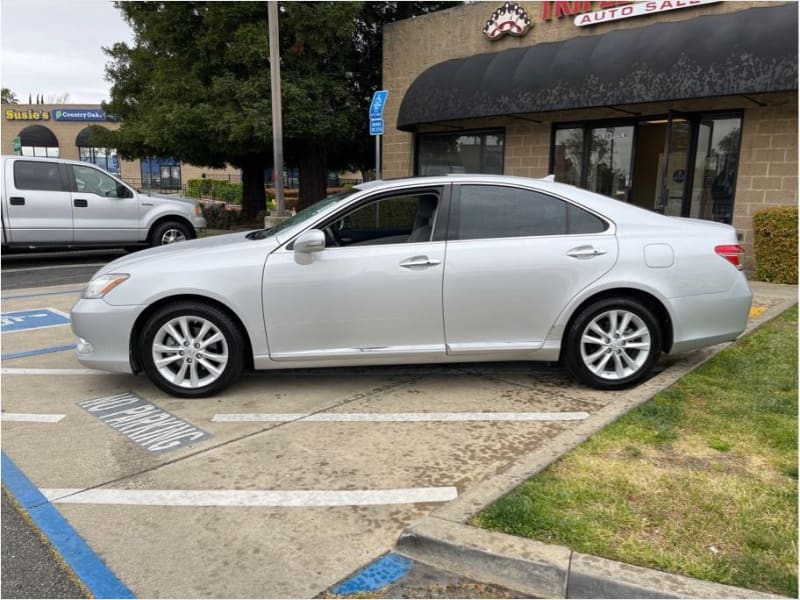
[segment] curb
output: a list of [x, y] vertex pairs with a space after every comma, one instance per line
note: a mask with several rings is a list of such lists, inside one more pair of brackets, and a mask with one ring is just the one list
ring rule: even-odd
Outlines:
[[[634, 408], [647, 402], [658, 392], [668, 387], [735, 342], [729, 342], [693, 352], [681, 357], [645, 383], [621, 395], [618, 401], [611, 403], [572, 429], [557, 435], [547, 447], [535, 450], [405, 530], [397, 542], [396, 551], [408, 557], [454, 573], [502, 586], [536, 597], [569, 598], [783, 598], [782, 596], [714, 583], [574, 552], [568, 548], [501, 533], [493, 532], [464, 524], [469, 518], [512, 490], [579, 445], [592, 435]], [[757, 293], [758, 299], [768, 298], [769, 309], [749, 321], [743, 337], [775, 318], [798, 301], [796, 286], [776, 286], [773, 290], [761, 284]]]
[[553, 598], [784, 598], [776, 595], [709, 582], [574, 552], [568, 548], [486, 530], [429, 516], [405, 531], [398, 540], [396, 551], [411, 559], [464, 576], [512, 589], [534, 597]]

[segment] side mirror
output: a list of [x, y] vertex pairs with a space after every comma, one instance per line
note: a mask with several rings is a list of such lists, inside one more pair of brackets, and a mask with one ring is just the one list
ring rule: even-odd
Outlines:
[[323, 231], [315, 229], [312, 229], [301, 234], [294, 242], [294, 250], [295, 254], [307, 254], [320, 251], [324, 249], [326, 244], [325, 235]]
[[129, 198], [133, 197], [131, 192], [125, 186], [121, 185], [117, 185], [116, 194], [117, 194], [117, 198]]

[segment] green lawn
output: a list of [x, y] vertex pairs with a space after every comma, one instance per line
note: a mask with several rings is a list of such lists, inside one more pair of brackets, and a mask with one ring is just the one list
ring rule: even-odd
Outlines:
[[738, 342], [646, 404], [628, 414], [473, 519], [475, 525], [567, 546], [580, 552], [713, 581], [797, 597], [798, 471], [798, 406], [797, 305], [750, 336]]

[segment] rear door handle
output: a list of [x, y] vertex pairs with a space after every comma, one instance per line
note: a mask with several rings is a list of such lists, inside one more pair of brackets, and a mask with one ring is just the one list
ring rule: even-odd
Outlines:
[[10, 197], [9, 200], [10, 204], [16, 206], [21, 206], [25, 205], [25, 198], [23, 197]]
[[593, 246], [579, 246], [568, 251], [567, 256], [580, 259], [587, 259], [602, 255], [607, 254], [607, 251]]
[[431, 259], [426, 256], [417, 256], [408, 259], [400, 263], [400, 267], [407, 268], [424, 267], [435, 266], [441, 264], [441, 260]]
[[74, 206], [77, 207], [88, 207], [88, 201], [84, 199], [75, 199], [74, 202]]

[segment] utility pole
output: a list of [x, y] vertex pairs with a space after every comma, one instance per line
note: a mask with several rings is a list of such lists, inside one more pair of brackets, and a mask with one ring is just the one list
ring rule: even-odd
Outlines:
[[284, 216], [286, 212], [285, 208], [284, 193], [283, 160], [282, 129], [281, 94], [280, 81], [280, 52], [279, 47], [278, 4], [277, 0], [267, 1], [268, 7], [268, 20], [270, 55], [271, 96], [272, 112], [273, 150], [273, 172], [276, 195], [278, 216]]

